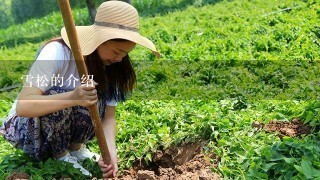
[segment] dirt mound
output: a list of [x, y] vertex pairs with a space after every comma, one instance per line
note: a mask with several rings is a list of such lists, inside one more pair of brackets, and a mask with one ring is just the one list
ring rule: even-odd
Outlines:
[[[216, 167], [218, 159], [215, 155], [208, 155], [202, 154], [203, 147], [205, 143], [201, 142], [199, 143], [187, 143], [182, 145], [178, 147], [172, 147], [165, 150], [161, 149], [155, 152], [152, 156], [152, 163], [147, 164], [143, 161], [136, 161], [133, 165], [129, 170], [124, 170], [122, 176], [115, 178], [117, 179], [132, 180], [130, 179], [149, 180], [205, 180], [212, 180], [219, 179], [218, 175], [212, 172], [210, 168]], [[28, 174], [20, 172], [14, 172], [5, 179], [7, 180], [24, 179], [30, 179], [30, 176]]]
[[[166, 150], [158, 150], [153, 156], [153, 161], [148, 165], [142, 162], [135, 162], [132, 168], [124, 171], [123, 176], [118, 178], [127, 180], [131, 179], [150, 180], [173, 180], [171, 179], [180, 180], [191, 179], [210, 180], [219, 179], [218, 175], [212, 172], [211, 168], [215, 166], [217, 159], [215, 156], [207, 156], [202, 154], [203, 143], [189, 143], [176, 148], [169, 148]], [[214, 159], [216, 162], [211, 163], [209, 159]]]
[[8, 176], [7, 175], [6, 180], [15, 180], [19, 179], [23, 180], [26, 179], [30, 179], [30, 177], [27, 173], [21, 172], [13, 172]]
[[293, 120], [289, 122], [285, 122], [277, 120], [274, 120], [270, 122], [271, 123], [265, 125], [256, 121], [252, 123], [252, 127], [260, 129], [264, 128], [267, 132], [280, 132], [279, 137], [282, 138], [283, 136], [298, 137], [299, 137], [304, 134], [310, 134], [311, 130], [311, 128], [309, 125], [303, 124], [303, 122], [298, 119], [293, 119]]

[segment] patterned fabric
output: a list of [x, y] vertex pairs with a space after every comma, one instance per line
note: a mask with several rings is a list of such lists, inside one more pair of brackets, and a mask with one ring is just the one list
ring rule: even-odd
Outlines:
[[[94, 128], [92, 124], [88, 109], [82, 106], [75, 106], [73, 107], [67, 108], [44, 116], [31, 118], [24, 117], [20, 117], [16, 115], [7, 118], [0, 130], [0, 134], [2, 134], [5, 139], [12, 143], [15, 147], [19, 148], [36, 159], [40, 159], [59, 154], [67, 150], [70, 143], [86, 143], [94, 138]], [[103, 119], [106, 106], [106, 97], [98, 94], [99, 100], [98, 105], [100, 118]], [[66, 92], [66, 90], [56, 86], [49, 89], [44, 93], [47, 95], [51, 95]]]

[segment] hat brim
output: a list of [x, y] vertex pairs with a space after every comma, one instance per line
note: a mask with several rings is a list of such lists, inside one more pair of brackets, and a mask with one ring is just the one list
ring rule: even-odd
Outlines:
[[[106, 41], [113, 39], [124, 39], [128, 40], [145, 47], [151, 50], [158, 58], [160, 57], [160, 53], [156, 50], [155, 45], [148, 39], [142, 36], [137, 32], [121, 29], [108, 27], [104, 27], [93, 25], [89, 26], [76, 26], [76, 29], [82, 53], [85, 56], [90, 54], [95, 51], [95, 50], [98, 46]], [[70, 43], [67, 35], [65, 27], [64, 26], [61, 30], [61, 35], [66, 44], [70, 47]]]

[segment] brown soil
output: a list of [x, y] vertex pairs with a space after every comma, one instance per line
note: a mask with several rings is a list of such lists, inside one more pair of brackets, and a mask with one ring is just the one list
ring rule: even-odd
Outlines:
[[30, 179], [30, 177], [27, 173], [21, 172], [13, 172], [8, 176], [7, 175], [6, 180], [16, 180], [20, 179], [18, 180], [23, 180]]
[[255, 128], [261, 129], [263, 128], [268, 132], [279, 132], [279, 137], [281, 138], [284, 136], [297, 137], [301, 137], [301, 135], [306, 134], [310, 134], [311, 130], [311, 128], [309, 125], [303, 124], [303, 122], [298, 119], [293, 119], [293, 120], [289, 122], [285, 122], [277, 120], [274, 120], [270, 122], [271, 123], [265, 125], [256, 121], [252, 123], [252, 127]]
[[[171, 147], [165, 150], [159, 150], [154, 153], [152, 157], [152, 163], [147, 164], [143, 161], [136, 161], [133, 165], [129, 170], [124, 170], [122, 176], [115, 178], [117, 179], [132, 180], [130, 179], [147, 180], [212, 180], [219, 179], [218, 175], [212, 172], [210, 168], [216, 167], [218, 159], [215, 155], [207, 155], [203, 154], [202, 150], [204, 145], [204, 141], [200, 143], [187, 143], [182, 145], [178, 147]], [[14, 172], [5, 179], [7, 180], [26, 179], [30, 179], [29, 175], [25, 173]]]
[[[148, 165], [142, 162], [135, 162], [132, 168], [124, 171], [122, 176], [118, 177], [119, 179], [130, 180], [128, 179], [151, 180], [184, 180], [188, 179], [211, 180], [219, 179], [218, 175], [212, 172], [211, 169], [213, 167], [217, 164], [217, 159], [214, 155], [208, 156], [201, 154], [204, 143], [188, 143], [190, 144], [185, 144], [177, 148], [169, 148], [166, 150], [159, 150], [153, 154], [153, 161]], [[215, 161], [212, 163], [210, 159]]]

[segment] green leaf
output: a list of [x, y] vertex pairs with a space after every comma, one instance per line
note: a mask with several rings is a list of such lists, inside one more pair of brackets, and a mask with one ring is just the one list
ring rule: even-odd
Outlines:
[[302, 171], [302, 172], [306, 177], [310, 179], [311, 178], [313, 177], [313, 169], [315, 169], [311, 166], [310, 165], [307, 160], [302, 159], [301, 167]]
[[268, 164], [264, 164], [263, 169], [265, 172], [268, 172], [271, 167], [279, 163], [266, 163]]
[[286, 163], [291, 164], [296, 162], [296, 159], [294, 158], [290, 158], [284, 157], [283, 159]]
[[306, 117], [305, 116], [306, 120], [304, 121], [308, 122], [312, 120], [313, 116], [313, 112], [312, 111], [308, 111]]
[[152, 156], [149, 152], [146, 156], [146, 158], [150, 163], [152, 160]]

